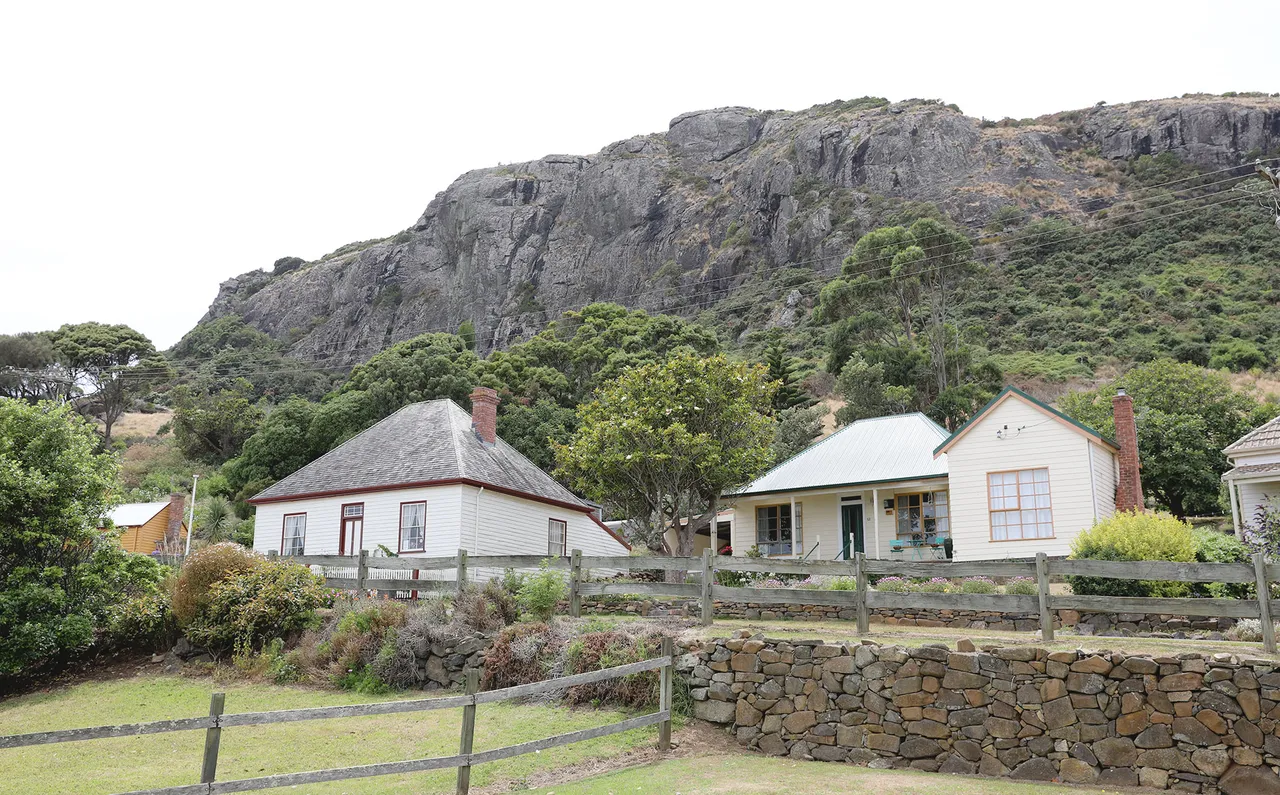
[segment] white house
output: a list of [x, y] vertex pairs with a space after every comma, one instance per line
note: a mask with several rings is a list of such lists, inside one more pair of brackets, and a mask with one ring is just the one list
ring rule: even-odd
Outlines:
[[784, 462], [725, 498], [735, 503], [733, 554], [744, 554], [752, 545], [768, 556], [816, 559], [847, 559], [857, 550], [878, 558], [942, 559], [949, 542], [954, 560], [985, 560], [1030, 557], [1041, 551], [1055, 556], [1068, 554], [1073, 536], [1122, 507], [1142, 505], [1132, 399], [1122, 393], [1114, 401], [1119, 444], [1013, 387], [1007, 387], [953, 434], [919, 413], [859, 420]]
[[1280, 416], [1247, 433], [1223, 450], [1232, 468], [1221, 476], [1229, 491], [1235, 532], [1239, 537], [1245, 528], [1253, 526], [1259, 507], [1280, 497]]
[[474, 407], [471, 415], [451, 400], [443, 399], [410, 404], [253, 497], [256, 512], [254, 549], [262, 553], [352, 555], [361, 551], [402, 556], [453, 556], [461, 547], [471, 555], [525, 554], [563, 556], [576, 547], [588, 555], [627, 555], [630, 546], [599, 520], [594, 507], [578, 498], [496, 435], [497, 394], [491, 389], [478, 388], [470, 395]]

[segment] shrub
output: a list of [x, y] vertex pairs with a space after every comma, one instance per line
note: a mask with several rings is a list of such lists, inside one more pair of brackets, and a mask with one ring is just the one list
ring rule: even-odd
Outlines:
[[1005, 586], [1005, 593], [1017, 595], [1038, 595], [1039, 591], [1037, 582], [1034, 578], [1026, 577], [1014, 577], [1007, 582]]
[[[1168, 513], [1119, 512], [1079, 534], [1072, 543], [1072, 559], [1135, 561], [1153, 560], [1189, 562], [1195, 560], [1196, 546], [1191, 527]], [[1179, 597], [1189, 595], [1188, 584], [1167, 581], [1133, 580], [1072, 576], [1068, 580], [1075, 594], [1090, 595], [1153, 597]]]
[[313, 623], [316, 609], [325, 605], [331, 597], [322, 580], [306, 567], [283, 560], [275, 561], [259, 560], [258, 564], [248, 571], [230, 576], [211, 585], [196, 617], [184, 628], [188, 637], [195, 644], [216, 650], [233, 648], [242, 654], [260, 648], [271, 640], [303, 629]]
[[537, 572], [526, 577], [519, 590], [517, 598], [520, 608], [538, 620], [544, 622], [550, 619], [554, 613], [557, 603], [564, 598], [566, 591], [565, 579], [561, 573], [550, 568], [548, 560], [544, 560]]
[[902, 578], [894, 576], [881, 578], [876, 584], [875, 588], [881, 591], [896, 592], [907, 592], [911, 590], [910, 582]]
[[[618, 630], [581, 634], [569, 644], [566, 653], [565, 674], [573, 674], [600, 670], [658, 656], [661, 646], [661, 636], [655, 632], [636, 638]], [[571, 704], [592, 704], [609, 703], [638, 708], [647, 706], [657, 701], [659, 680], [658, 671], [650, 671], [570, 688], [566, 691], [565, 700]]]
[[949, 580], [935, 577], [925, 582], [921, 582], [911, 585], [910, 590], [921, 593], [948, 593], [953, 591], [953, 587]]
[[[1234, 535], [1197, 527], [1193, 532], [1195, 543], [1195, 559], [1200, 562], [1223, 563], [1241, 563], [1250, 561], [1250, 549]], [[1248, 583], [1214, 583], [1194, 583], [1191, 588], [1196, 595], [1217, 598], [1250, 598], [1256, 591], [1256, 586]]]
[[960, 589], [962, 593], [971, 594], [994, 594], [998, 592], [998, 588], [995, 582], [987, 577], [980, 576], [965, 578], [960, 584]]
[[547, 678], [554, 659], [555, 646], [552, 629], [546, 622], [516, 624], [497, 636], [486, 657], [483, 690], [495, 689], [542, 681]]
[[322, 626], [307, 632], [288, 656], [290, 663], [298, 668], [304, 678], [316, 684], [328, 684], [365, 693], [385, 692], [390, 685], [408, 686], [413, 683], [413, 649], [408, 649], [407, 674], [405, 661], [399, 657], [398, 636], [406, 624], [410, 608], [404, 603], [384, 599], [380, 600], [342, 600]]
[[216, 584], [234, 575], [248, 572], [264, 560], [249, 550], [234, 543], [224, 542], [205, 547], [194, 552], [187, 558], [178, 575], [173, 591], [172, 608], [176, 621], [184, 626], [193, 621], [208, 601], [210, 589]]
[[114, 608], [109, 617], [108, 632], [113, 642], [118, 645], [156, 651], [166, 648], [176, 640], [177, 625], [172, 612], [169, 591], [162, 587], [157, 587], [132, 597]]
[[[1236, 625], [1224, 633], [1227, 640], [1245, 642], [1262, 642], [1262, 629], [1260, 619], [1246, 619], [1238, 620]], [[1280, 635], [1280, 625], [1276, 626], [1277, 635]]]

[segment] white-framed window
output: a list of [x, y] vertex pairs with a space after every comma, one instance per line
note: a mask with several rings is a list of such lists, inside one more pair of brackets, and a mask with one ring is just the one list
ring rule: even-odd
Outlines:
[[282, 536], [281, 555], [286, 556], [303, 555], [305, 550], [306, 513], [284, 515]]
[[1048, 468], [1037, 468], [1020, 470], [988, 473], [988, 490], [991, 525], [991, 540], [996, 541], [1019, 540], [1054, 537]]
[[421, 552], [425, 550], [425, 527], [426, 501], [410, 502], [401, 504], [400, 515], [399, 552]]
[[558, 556], [562, 557], [567, 556], [568, 552], [567, 543], [567, 522], [562, 520], [553, 519], [549, 519], [548, 526], [548, 556]]

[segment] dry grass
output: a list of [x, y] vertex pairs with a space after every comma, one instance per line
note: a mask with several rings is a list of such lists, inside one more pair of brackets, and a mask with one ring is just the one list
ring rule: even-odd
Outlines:
[[166, 411], [158, 411], [153, 413], [131, 412], [123, 414], [112, 427], [113, 437], [124, 440], [153, 438], [157, 436], [160, 428], [172, 419], [172, 412]]

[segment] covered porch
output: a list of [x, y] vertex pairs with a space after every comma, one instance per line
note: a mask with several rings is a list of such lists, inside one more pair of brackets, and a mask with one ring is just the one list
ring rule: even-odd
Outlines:
[[1234, 530], [1237, 537], [1243, 537], [1244, 530], [1255, 526], [1256, 515], [1260, 507], [1280, 497], [1280, 462], [1238, 465], [1221, 476], [1229, 492]]
[[818, 489], [739, 497], [734, 504], [732, 534], [734, 555], [743, 555], [754, 545], [765, 557], [810, 560], [851, 560], [858, 551], [876, 559], [944, 560], [950, 532], [950, 501], [946, 476], [890, 482], [873, 482]]

